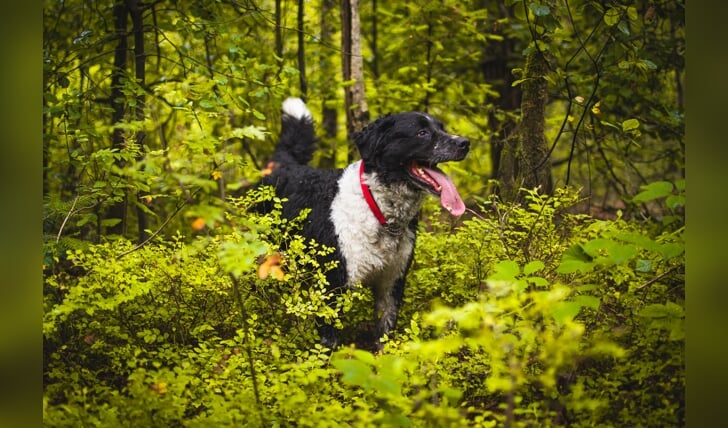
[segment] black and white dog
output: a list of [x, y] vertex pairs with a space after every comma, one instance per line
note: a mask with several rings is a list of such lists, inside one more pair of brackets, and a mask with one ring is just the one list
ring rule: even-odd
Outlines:
[[[312, 158], [316, 139], [311, 113], [301, 99], [289, 98], [283, 103], [282, 128], [278, 143], [261, 184], [275, 186], [277, 196], [288, 198], [282, 213], [284, 217], [295, 217], [302, 208], [311, 208], [301, 234], [336, 250], [333, 256], [340, 263], [326, 277], [334, 290], [360, 283], [374, 292], [377, 333], [380, 337], [391, 332], [395, 325], [405, 286], [405, 278], [413, 257], [417, 219], [423, 200], [428, 193], [439, 197], [443, 207], [455, 217], [464, 213], [465, 206], [451, 179], [435, 166], [441, 162], [462, 160], [469, 151], [469, 139], [445, 132], [442, 123], [429, 114], [418, 112], [408, 112], [381, 117], [353, 137], [362, 158], [341, 170], [320, 170], [307, 165]], [[322, 323], [319, 328], [322, 345], [333, 349], [338, 343], [338, 333], [332, 326]]]

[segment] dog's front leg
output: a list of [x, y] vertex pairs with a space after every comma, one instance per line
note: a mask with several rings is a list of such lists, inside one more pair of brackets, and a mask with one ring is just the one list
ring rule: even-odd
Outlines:
[[405, 280], [404, 275], [394, 281], [394, 283], [388, 286], [380, 287], [375, 288], [375, 315], [377, 322], [377, 329], [378, 337], [376, 338], [375, 345], [377, 351], [381, 351], [383, 345], [381, 340], [385, 335], [389, 336], [394, 329], [396, 325], [399, 310], [403, 300]]
[[318, 326], [318, 330], [320, 337], [320, 341], [321, 345], [331, 350], [332, 351], [336, 349], [339, 344], [339, 333], [337, 329], [331, 324], [325, 321], [323, 318], [319, 317], [317, 320]]

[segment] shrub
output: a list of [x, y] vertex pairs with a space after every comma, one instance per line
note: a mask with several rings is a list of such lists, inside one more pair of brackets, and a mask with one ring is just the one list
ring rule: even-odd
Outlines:
[[[332, 352], [317, 345], [315, 317], [324, 317], [355, 330], [370, 313], [371, 296], [359, 288], [339, 295], [334, 308], [327, 306], [325, 271], [333, 266], [318, 261], [332, 250], [296, 235], [306, 212], [292, 222], [279, 217], [282, 204], [267, 188], [228, 202], [225, 219], [195, 236], [158, 239], [138, 248], [123, 239], [71, 250], [66, 254], [69, 265], [51, 264], [45, 277], [44, 320], [44, 423], [49, 426], [292, 426], [565, 426], [679, 426], [684, 424], [684, 228], [678, 200], [661, 221], [624, 219], [602, 220], [568, 213], [577, 199], [574, 192], [562, 191], [551, 197], [528, 191], [525, 205], [503, 204], [495, 197], [483, 203], [480, 212], [456, 227], [436, 219], [421, 228], [397, 334], [387, 339], [383, 353], [376, 355], [355, 347], [356, 333], [348, 333], [350, 344]], [[263, 216], [250, 209], [262, 200], [273, 201], [274, 211]], [[667, 195], [655, 193], [650, 202], [658, 203]]]

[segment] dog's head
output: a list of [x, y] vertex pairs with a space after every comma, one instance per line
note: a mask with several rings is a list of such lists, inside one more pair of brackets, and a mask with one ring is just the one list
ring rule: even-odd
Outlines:
[[385, 116], [376, 120], [360, 132], [354, 135], [354, 139], [364, 163], [366, 172], [376, 172], [378, 178], [387, 184], [406, 183], [440, 197], [442, 206], [454, 215], [460, 215], [465, 211], [465, 207], [451, 179], [438, 168], [437, 163], [462, 160], [469, 151], [469, 139], [447, 133], [444, 129], [442, 122], [428, 114], [419, 112], [408, 112]]

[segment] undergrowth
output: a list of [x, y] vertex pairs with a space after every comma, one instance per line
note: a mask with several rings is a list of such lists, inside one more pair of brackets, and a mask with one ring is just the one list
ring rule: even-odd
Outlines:
[[[267, 188], [228, 201], [225, 219], [193, 236], [158, 237], [139, 248], [123, 239], [58, 249], [56, 240], [47, 240], [44, 282], [44, 424], [48, 426], [415, 426], [684, 426], [684, 196], [671, 188], [670, 194], [642, 192], [634, 203], [661, 203], [670, 214], [660, 219], [598, 219], [569, 213], [577, 199], [576, 192], [562, 190], [550, 197], [526, 190], [526, 204], [503, 204], [493, 196], [456, 227], [433, 219], [421, 228], [398, 327], [379, 355], [356, 347], [357, 332], [371, 316], [371, 296], [359, 288], [337, 295], [334, 309], [327, 304], [325, 272], [334, 266], [320, 261], [333, 250], [296, 235], [306, 214], [291, 222], [280, 217], [281, 202]], [[350, 344], [332, 352], [317, 345], [316, 318], [327, 318], [346, 328]], [[268, 215], [257, 214], [250, 207], [263, 200], [273, 201], [276, 208]]]

